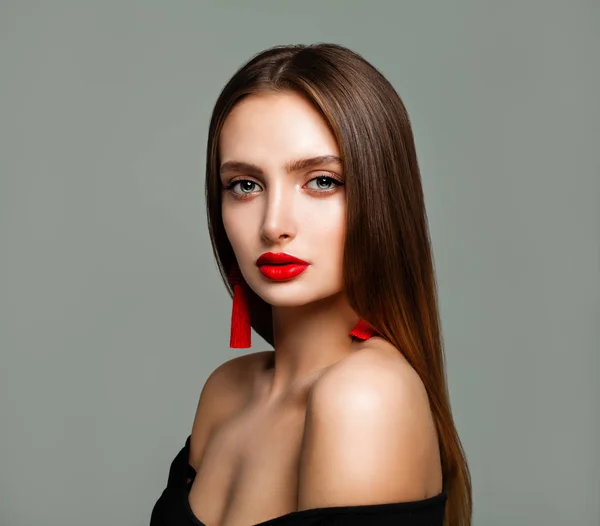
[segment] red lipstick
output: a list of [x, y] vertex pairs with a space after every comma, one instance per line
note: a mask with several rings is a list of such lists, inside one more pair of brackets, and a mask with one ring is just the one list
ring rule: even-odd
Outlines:
[[289, 254], [280, 252], [280, 253], [267, 252], [263, 254], [257, 259], [256, 263], [262, 275], [271, 280], [276, 281], [284, 281], [292, 279], [303, 272], [310, 264]]

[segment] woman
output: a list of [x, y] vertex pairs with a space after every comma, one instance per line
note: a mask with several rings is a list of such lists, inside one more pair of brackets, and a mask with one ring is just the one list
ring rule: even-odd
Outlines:
[[167, 487], [153, 509], [151, 526], [207, 525], [212, 526], [351, 524], [379, 524], [468, 526], [471, 519], [471, 485], [467, 462], [453, 421], [446, 381], [431, 248], [415, 146], [407, 112], [390, 83], [358, 54], [336, 44], [278, 46], [260, 53], [239, 69], [222, 91], [211, 118], [207, 150], [206, 197], [211, 240], [219, 268], [233, 295], [231, 347], [249, 348], [251, 325], [275, 350], [247, 354], [224, 363], [211, 374], [202, 391], [190, 437], [172, 463]]

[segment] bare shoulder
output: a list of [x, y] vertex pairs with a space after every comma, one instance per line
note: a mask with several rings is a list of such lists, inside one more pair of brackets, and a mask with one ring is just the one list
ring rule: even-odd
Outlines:
[[299, 479], [299, 509], [332, 506], [363, 505], [419, 500], [436, 495], [441, 491], [441, 469], [436, 428], [431, 412], [428, 395], [421, 379], [397, 349], [381, 338], [373, 337], [363, 347], [333, 366], [316, 381], [308, 398], [304, 439], [302, 446]]
[[344, 359], [338, 362], [320, 377], [313, 387], [314, 394], [310, 397], [314, 405], [323, 403], [328, 398], [323, 394], [328, 394], [332, 391], [343, 392], [344, 396], [343, 405], [357, 397], [361, 399], [369, 393], [376, 396], [386, 399], [390, 398], [394, 407], [397, 401], [394, 397], [402, 396], [403, 401], [409, 396], [411, 402], [421, 401], [421, 409], [427, 409], [422, 405], [424, 401], [428, 407], [428, 398], [424, 385], [419, 376], [400, 352], [388, 341], [379, 337], [372, 337], [358, 350]]
[[247, 398], [256, 371], [265, 363], [272, 351], [262, 351], [242, 355], [226, 361], [217, 367], [208, 377], [200, 393], [191, 433], [190, 444], [190, 464], [196, 468], [199, 464], [206, 445], [213, 431], [237, 410], [238, 410]]

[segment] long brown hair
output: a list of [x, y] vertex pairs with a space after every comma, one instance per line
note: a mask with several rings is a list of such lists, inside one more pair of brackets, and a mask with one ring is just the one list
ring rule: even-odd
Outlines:
[[[409, 117], [402, 101], [388, 80], [360, 55], [340, 45], [321, 44], [276, 46], [254, 56], [237, 71], [221, 92], [215, 105], [209, 128], [206, 161], [206, 193], [208, 222], [212, 245], [219, 268], [229, 293], [233, 293], [226, 274], [236, 260], [222, 223], [221, 208], [222, 189], [219, 174], [219, 137], [225, 119], [235, 104], [248, 95], [265, 92], [279, 93], [293, 91], [307, 97], [327, 122], [338, 143], [342, 159], [347, 199], [347, 219], [343, 269], [345, 292], [354, 311], [402, 353], [419, 375], [427, 390], [439, 438], [445, 491], [448, 495], [444, 525], [449, 526], [470, 526], [472, 511], [471, 481], [466, 457], [454, 423], [449, 397], [438, 308], [436, 279], [419, 168]], [[251, 322], [255, 331], [273, 346], [271, 307], [250, 290]]]

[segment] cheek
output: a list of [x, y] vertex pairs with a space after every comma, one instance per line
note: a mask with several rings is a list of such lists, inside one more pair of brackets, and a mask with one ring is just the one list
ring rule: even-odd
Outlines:
[[331, 253], [333, 258], [342, 250], [346, 231], [345, 202], [341, 200], [330, 200], [326, 206], [319, 206], [310, 211], [305, 218], [304, 222], [305, 230], [309, 237], [314, 243], [319, 245], [322, 249]]
[[230, 243], [236, 255], [239, 256], [241, 250], [243, 250], [243, 241], [249, 239], [251, 224], [248, 219], [240, 210], [234, 210], [228, 206], [224, 206], [222, 210], [222, 217], [224, 228]]
[[323, 203], [318, 200], [313, 202], [313, 206], [307, 208], [308, 214], [306, 222], [311, 225], [311, 228], [323, 230], [325, 232], [332, 233], [343, 231], [345, 226], [345, 218], [346, 206], [343, 198], [340, 196], [336, 198], [323, 199]]

